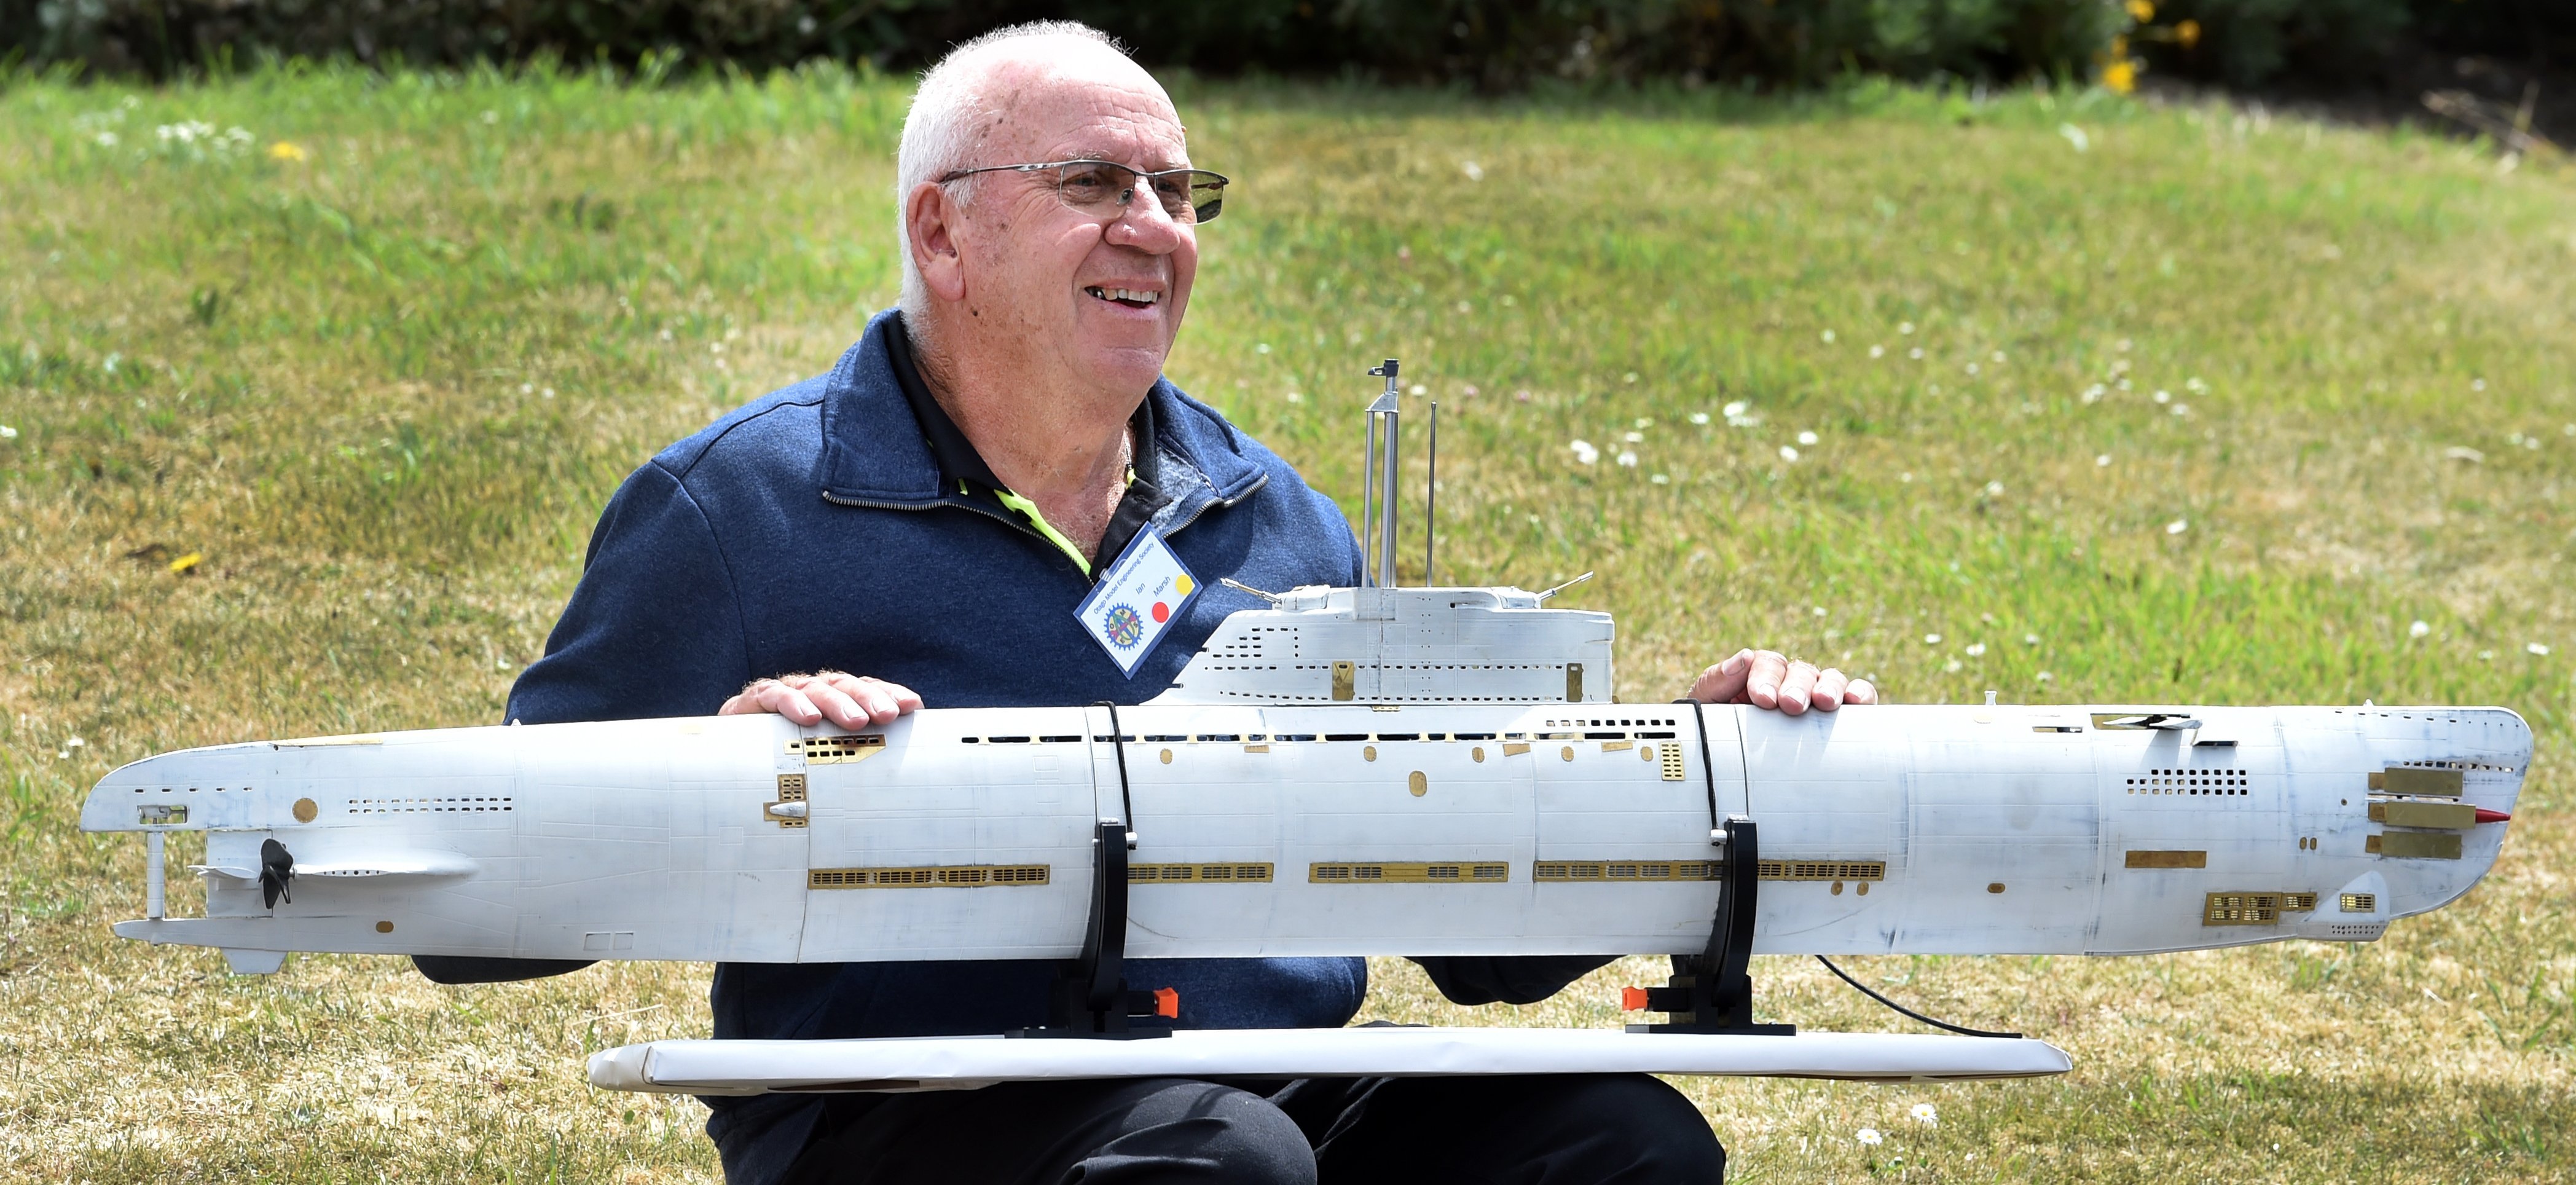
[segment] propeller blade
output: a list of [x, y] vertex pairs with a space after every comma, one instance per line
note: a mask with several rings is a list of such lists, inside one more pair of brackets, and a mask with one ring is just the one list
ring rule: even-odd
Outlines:
[[291, 881], [294, 876], [294, 861], [291, 853], [280, 843], [272, 838], [263, 841], [261, 852], [261, 866], [259, 878], [266, 907], [273, 909], [281, 899], [291, 904]]

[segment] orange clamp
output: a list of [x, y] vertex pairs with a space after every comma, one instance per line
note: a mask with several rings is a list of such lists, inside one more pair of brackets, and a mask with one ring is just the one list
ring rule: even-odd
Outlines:
[[1622, 988], [1620, 1006], [1623, 1011], [1639, 1011], [1648, 1009], [1648, 991], [1643, 988], [1631, 986]]
[[1168, 987], [1154, 989], [1152, 993], [1154, 1001], [1154, 1014], [1162, 1018], [1177, 1019], [1179, 1011], [1179, 995], [1176, 989]]

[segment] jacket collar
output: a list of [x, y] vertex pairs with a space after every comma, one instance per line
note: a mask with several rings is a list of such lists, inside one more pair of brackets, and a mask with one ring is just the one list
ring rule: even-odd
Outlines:
[[[941, 464], [926, 435], [929, 430], [897, 380], [888, 334], [901, 332], [898, 310], [879, 313], [828, 376], [821, 411], [822, 448], [815, 475], [823, 497], [837, 503], [892, 509], [923, 509], [955, 501], [954, 486], [943, 487]], [[1233, 503], [1259, 489], [1265, 476], [1258, 464], [1243, 456], [1241, 437], [1218, 413], [1181, 393], [1168, 379], [1159, 379], [1148, 393], [1154, 430], [1155, 483], [1173, 499], [1157, 519], [1187, 522], [1211, 501]]]

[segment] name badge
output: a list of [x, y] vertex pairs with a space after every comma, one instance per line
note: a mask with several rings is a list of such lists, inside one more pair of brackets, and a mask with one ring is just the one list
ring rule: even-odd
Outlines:
[[1147, 526], [1138, 533], [1074, 612], [1082, 627], [1098, 642], [1125, 676], [1130, 678], [1198, 591], [1198, 583], [1156, 530]]

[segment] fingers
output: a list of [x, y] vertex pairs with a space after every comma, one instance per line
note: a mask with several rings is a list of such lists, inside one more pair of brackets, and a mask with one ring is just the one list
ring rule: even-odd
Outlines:
[[1830, 712], [1850, 703], [1877, 704], [1879, 692], [1869, 680], [1851, 678], [1842, 671], [1791, 659], [1776, 651], [1746, 649], [1705, 670], [1693, 685], [1689, 696], [1704, 703], [1743, 703], [1793, 716], [1812, 710]]
[[777, 710], [762, 699], [777, 685], [775, 680], [762, 679], [746, 685], [743, 690], [725, 701], [718, 709], [717, 715], [735, 715], [772, 713]]
[[[1819, 712], [1832, 712], [1847, 704], [1874, 704], [1878, 702], [1878, 693], [1874, 684], [1865, 679], [1851, 678], [1839, 670], [1829, 668], [1818, 672], [1809, 699], [1809, 706]], [[1782, 710], [1792, 715], [1798, 714], [1787, 706], [1788, 694], [1784, 689]]]
[[857, 728], [871, 723], [880, 724], [889, 723], [900, 715], [923, 707], [921, 697], [906, 686], [870, 677], [859, 677], [836, 671], [824, 671], [815, 676], [815, 681], [829, 686], [835, 694], [845, 698], [853, 705], [852, 715], [845, 719], [835, 714], [835, 721], [846, 727]]
[[817, 724], [823, 716], [810, 697], [798, 687], [783, 680], [773, 680], [756, 694], [756, 701], [763, 710], [781, 715], [800, 725]]
[[898, 713], [907, 713], [919, 710], [925, 705], [921, 695], [904, 685], [869, 678], [869, 682], [878, 684], [893, 698]]
[[1814, 701], [1819, 669], [1810, 663], [1792, 660], [1786, 663], [1786, 669], [1774, 697], [1777, 709], [1787, 715], [1802, 715]]
[[901, 714], [920, 709], [924, 703], [917, 693], [902, 685], [836, 671], [825, 671], [810, 675], [796, 674], [756, 680], [719, 707], [718, 715], [776, 713], [799, 725], [811, 725], [827, 720], [840, 727], [852, 729], [891, 722]]
[[[1764, 709], [1782, 708], [1781, 694], [1792, 667], [1785, 656], [1776, 651], [1758, 650], [1751, 651], [1743, 701]], [[1805, 704], [1802, 699], [1797, 709], [1803, 711]]]
[[1707, 669], [1695, 683], [1691, 693], [1692, 698], [1709, 703], [1748, 703], [1767, 709], [1779, 706], [1779, 695], [1789, 669], [1788, 660], [1778, 652], [1746, 649]]
[[873, 716], [865, 695], [857, 692], [857, 682], [844, 675], [837, 679], [829, 671], [804, 683], [798, 690], [832, 723], [844, 728], [857, 728], [872, 723]]
[[1848, 677], [1837, 669], [1826, 669], [1818, 674], [1810, 704], [1817, 711], [1830, 712], [1837, 710], [1845, 700], [1849, 683]]
[[1692, 698], [1705, 703], [1744, 703], [1745, 682], [1754, 652], [1748, 649], [1739, 652], [1720, 663], [1708, 667], [1694, 684], [1689, 694]]

